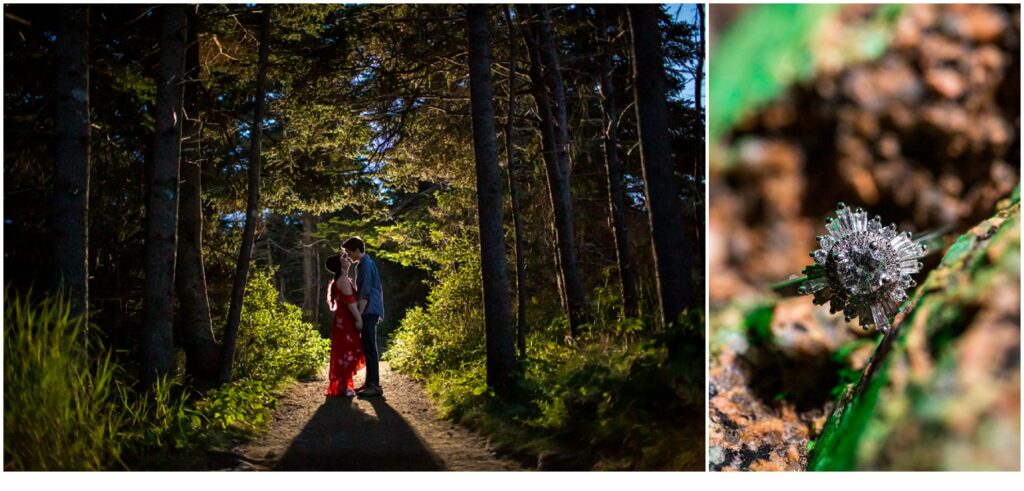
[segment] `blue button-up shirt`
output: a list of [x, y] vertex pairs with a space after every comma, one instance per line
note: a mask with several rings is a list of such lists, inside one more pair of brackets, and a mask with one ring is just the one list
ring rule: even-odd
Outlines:
[[383, 319], [384, 313], [383, 294], [380, 275], [377, 266], [368, 253], [364, 254], [357, 266], [357, 276], [356, 280], [359, 298], [369, 301], [362, 315], [376, 315]]

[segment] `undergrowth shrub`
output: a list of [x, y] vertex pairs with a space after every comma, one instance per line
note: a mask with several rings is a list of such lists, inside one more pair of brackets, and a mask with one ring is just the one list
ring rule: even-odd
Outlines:
[[[591, 296], [595, 318], [581, 328], [573, 346], [564, 343], [565, 316], [554, 316], [547, 326], [541, 326], [528, 336], [528, 359], [520, 361], [523, 374], [512, 397], [500, 399], [487, 387], [481, 318], [461, 315], [467, 305], [479, 305], [479, 276], [455, 279], [451, 273], [440, 278], [425, 308], [412, 311], [402, 322], [389, 355], [393, 367], [426, 381], [427, 391], [438, 404], [440, 416], [463, 423], [491, 436], [499, 446], [517, 453], [535, 454], [547, 448], [576, 448], [594, 458], [587, 464], [607, 468], [671, 469], [698, 466], [703, 462], [704, 352], [703, 315], [699, 310], [683, 314], [678, 325], [668, 330], [653, 329], [651, 319], [621, 318], [614, 288], [598, 288]], [[692, 447], [685, 458], [680, 457], [679, 445]], [[473, 319], [476, 325], [467, 325], [466, 319]]]
[[[669, 444], [671, 435], [681, 431], [700, 431], [698, 440], [703, 442], [704, 340], [683, 329], [675, 329], [629, 345], [618, 351], [612, 350], [599, 342], [582, 348], [556, 371], [554, 380], [540, 381], [546, 387], [538, 415], [527, 424], [560, 433], [567, 441], [583, 441], [604, 457], [626, 457], [633, 462], [624, 465], [645, 468], [673, 468], [677, 449]], [[685, 424], [694, 421], [701, 423], [684, 428]]]
[[469, 246], [467, 237], [461, 237], [453, 240], [439, 252], [450, 259], [434, 273], [436, 278], [430, 290], [426, 308], [416, 307], [408, 311], [393, 335], [385, 357], [395, 369], [422, 380], [435, 373], [460, 368], [464, 362], [482, 357], [485, 349], [484, 340], [482, 299], [480, 293], [480, 265], [478, 248]]
[[252, 435], [267, 429], [271, 420], [271, 413], [277, 405], [277, 401], [266, 384], [258, 381], [239, 381], [210, 391], [203, 400], [197, 402], [196, 407], [210, 428], [224, 432], [226, 435], [235, 437]]
[[273, 272], [268, 270], [253, 270], [249, 276], [242, 308], [238, 342], [233, 370], [235, 380], [263, 381], [269, 387], [289, 377], [307, 378], [317, 374], [327, 363], [330, 351], [330, 341], [323, 338], [313, 324], [303, 321], [301, 309], [278, 298], [278, 293], [272, 283]]

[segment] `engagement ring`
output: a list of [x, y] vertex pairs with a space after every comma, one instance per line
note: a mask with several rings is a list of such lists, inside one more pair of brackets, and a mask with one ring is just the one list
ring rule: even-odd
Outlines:
[[858, 317], [861, 327], [866, 330], [873, 325], [884, 334], [890, 327], [890, 317], [896, 314], [902, 303], [908, 299], [907, 289], [917, 286], [913, 276], [921, 270], [923, 264], [917, 260], [924, 257], [927, 249], [923, 237], [915, 240], [910, 232], [898, 232], [894, 223], [883, 227], [879, 215], [869, 220], [863, 208], [852, 210], [840, 201], [835, 217], [826, 217], [827, 234], [816, 236], [820, 248], [810, 253], [815, 263], [802, 269], [804, 276], [775, 285], [777, 290], [784, 291], [795, 286], [797, 295], [813, 294], [816, 305], [830, 304], [831, 313], [844, 312], [847, 323]]

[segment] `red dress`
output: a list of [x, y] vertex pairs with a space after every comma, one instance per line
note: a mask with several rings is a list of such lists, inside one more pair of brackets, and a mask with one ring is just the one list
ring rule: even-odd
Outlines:
[[329, 385], [326, 391], [327, 396], [346, 396], [346, 389], [354, 389], [353, 377], [358, 370], [365, 366], [364, 350], [356, 324], [355, 318], [347, 305], [356, 303], [355, 286], [348, 277], [341, 280], [348, 281], [354, 294], [344, 295], [339, 287], [332, 282], [330, 287], [333, 294], [334, 304], [334, 319], [331, 334], [331, 345], [329, 375]]

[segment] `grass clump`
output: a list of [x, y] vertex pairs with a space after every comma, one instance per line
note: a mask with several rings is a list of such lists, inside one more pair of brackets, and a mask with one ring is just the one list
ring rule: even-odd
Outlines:
[[100, 356], [89, 354], [99, 350], [85, 339], [83, 320], [71, 316], [69, 303], [51, 298], [33, 304], [28, 297], [11, 297], [5, 293], [4, 331], [4, 470], [98, 470], [119, 459], [122, 448], [118, 438], [123, 425], [121, 416], [115, 410], [122, 394], [115, 378], [117, 368], [108, 354]]
[[299, 308], [279, 300], [266, 271], [255, 271], [250, 277], [242, 315], [243, 325], [237, 351], [235, 380], [201, 395], [188, 385], [183, 375], [161, 378], [148, 390], [141, 388], [133, 369], [115, 359], [112, 351], [99, 342], [99, 329], [92, 325], [88, 339], [82, 318], [71, 316], [69, 303], [62, 298], [12, 295], [5, 291], [4, 334], [4, 470], [97, 470], [143, 468], [176, 468], [175, 460], [186, 460], [191, 467], [203, 463], [188, 455], [258, 434], [268, 428], [279, 390], [291, 380], [316, 374], [329, 358], [329, 341], [321, 338], [314, 325], [302, 321]]

